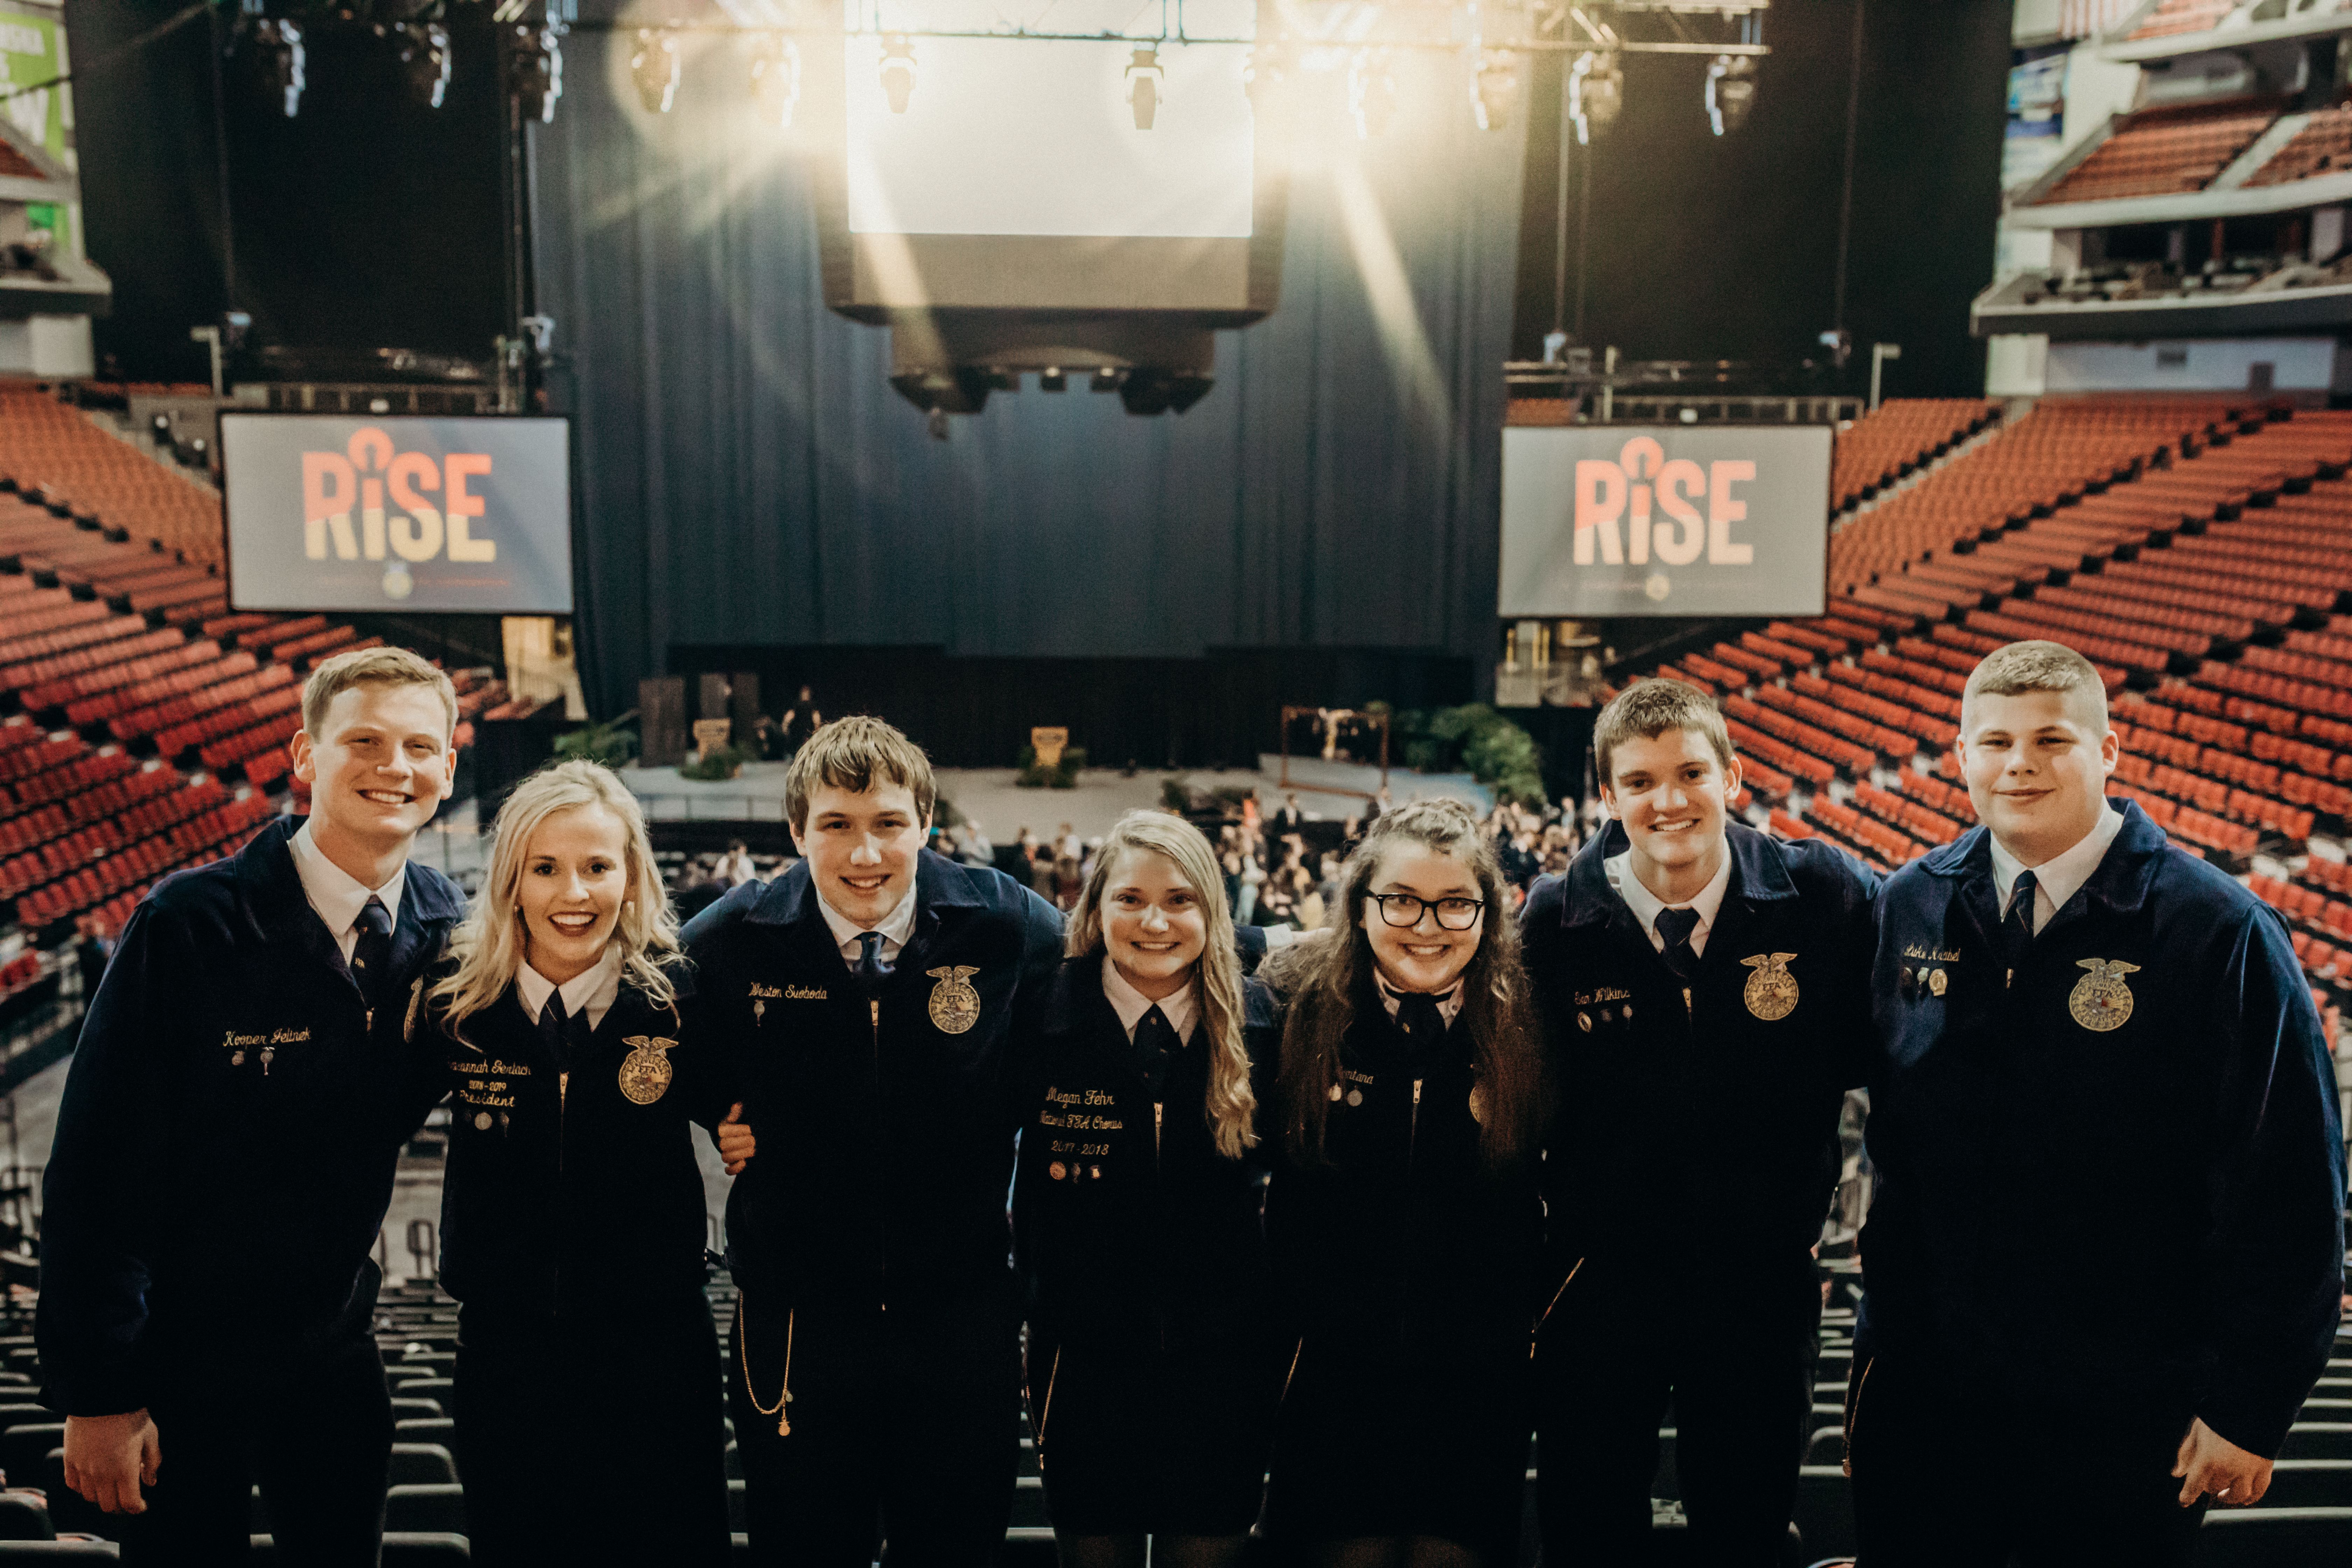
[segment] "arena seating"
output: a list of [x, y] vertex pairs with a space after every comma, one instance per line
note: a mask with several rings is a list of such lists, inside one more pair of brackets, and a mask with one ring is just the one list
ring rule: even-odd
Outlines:
[[2131, 116], [2038, 199], [2041, 205], [2185, 193], [2202, 190], [2276, 120], [2284, 102], [2273, 97], [2252, 97], [2143, 110]]
[[2161, 0], [2146, 20], [2128, 36], [2133, 41], [2172, 37], [2208, 30], [2217, 26], [2240, 0]]
[[[2352, 413], [2269, 409], [2210, 400], [2053, 400], [1845, 523], [1832, 540], [1832, 615], [1717, 636], [1655, 669], [1714, 693], [1722, 705], [1761, 820], [1776, 832], [1833, 841], [1883, 872], [1957, 838], [1974, 820], [1950, 754], [1966, 674], [1984, 653], [2011, 639], [2043, 637], [2077, 648], [2102, 668], [2124, 752], [2110, 794], [2136, 801], [2184, 847], [2216, 861], [2286, 913], [2324, 1008], [2352, 986], [2352, 877], [2331, 837], [2352, 835]], [[2253, 876], [2255, 856], [2292, 874]]]
[[[222, 573], [223, 531], [217, 493], [121, 438], [85, 412], [30, 388], [0, 388], [0, 710], [15, 709], [0, 726], [0, 910], [38, 951], [79, 935], [110, 936], [156, 877], [229, 852], [284, 805], [302, 678], [322, 658], [383, 641], [324, 616], [229, 612]], [[460, 745], [470, 743], [473, 721], [506, 697], [502, 683], [462, 678]], [[0, 998], [12, 983], [0, 967]]]
[[2341, 106], [2316, 111], [2302, 128], [2244, 182], [2249, 186], [2274, 185], [2325, 174], [2340, 173], [2352, 166], [2352, 106]]
[[1838, 432], [1834, 450], [1832, 486], [1832, 512], [1843, 512], [1895, 483], [2000, 419], [2000, 405], [1980, 399], [1893, 399]]

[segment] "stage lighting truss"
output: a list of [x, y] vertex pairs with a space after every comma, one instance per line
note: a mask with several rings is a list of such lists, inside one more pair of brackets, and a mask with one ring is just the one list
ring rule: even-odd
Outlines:
[[[398, 23], [388, 29], [409, 91], [421, 103], [435, 110], [443, 107], [452, 74], [452, 58], [448, 31], [439, 21]], [[379, 34], [388, 30], [379, 26]]]
[[910, 34], [894, 32], [883, 36], [880, 82], [893, 113], [903, 114], [907, 112], [916, 79], [914, 44]]
[[1160, 62], [1156, 46], [1145, 45], [1132, 48], [1129, 61], [1125, 69], [1125, 95], [1133, 113], [1135, 128], [1140, 132], [1153, 129], [1158, 104], [1164, 99], [1165, 70]]
[[798, 43], [780, 32], [761, 35], [755, 45], [751, 80], [751, 90], [763, 120], [780, 129], [789, 129], [801, 94], [802, 60]]
[[635, 47], [630, 61], [631, 75], [643, 106], [648, 113], [667, 114], [674, 106], [681, 72], [677, 36], [670, 28], [638, 28]]

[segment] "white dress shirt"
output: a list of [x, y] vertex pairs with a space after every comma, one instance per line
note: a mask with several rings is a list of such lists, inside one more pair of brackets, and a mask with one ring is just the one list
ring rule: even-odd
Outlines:
[[1158, 1006], [1181, 1043], [1190, 1039], [1198, 1013], [1197, 986], [1191, 984], [1176, 994], [1158, 1002], [1145, 996], [1121, 975], [1107, 952], [1102, 963], [1102, 985], [1106, 994], [1131, 1041], [1139, 1023], [1153, 1006]]
[[621, 952], [617, 943], [608, 943], [599, 963], [558, 987], [526, 962], [517, 971], [516, 984], [520, 1000], [528, 1017], [537, 1024], [544, 1011], [550, 995], [560, 991], [567, 1016], [579, 1016], [584, 1009], [591, 1031], [599, 1026], [617, 996], [622, 974]]
[[336, 942], [347, 965], [356, 947], [358, 917], [371, 897], [380, 900], [396, 928], [405, 873], [405, 862], [382, 888], [368, 889], [328, 858], [312, 839], [310, 822], [306, 820], [289, 840], [294, 865], [306, 898]]
[[916, 900], [912, 883], [891, 913], [873, 926], [858, 926], [835, 910], [819, 893], [816, 900], [845, 963], [854, 966], [859, 959], [859, 938], [869, 929], [883, 935], [879, 957], [884, 963], [894, 963], [910, 937], [916, 914]]
[[2029, 868], [2007, 850], [1997, 835], [1990, 835], [1998, 910], [2005, 920], [2017, 878], [2025, 868], [2033, 870], [2036, 881], [2033, 929], [2036, 935], [2095, 871], [2123, 824], [2121, 814], [2110, 806], [2103, 811], [2094, 826], [2074, 846], [2040, 866]]
[[1602, 865], [1611, 889], [1623, 900], [1655, 950], [1663, 952], [1665, 943], [1654, 926], [1658, 913], [1669, 907], [1692, 910], [1699, 918], [1689, 941], [1694, 954], [1701, 956], [1727, 889], [1732, 857], [1727, 844], [1717, 870], [1697, 895], [1684, 903], [1669, 906], [1648, 889], [1631, 868], [1631, 850], [1605, 859]]
[[[1437, 998], [1437, 1005], [1442, 1018], [1449, 1028], [1460, 1012], [1464, 999], [1463, 985], [1458, 982], [1451, 990]], [[1375, 973], [1377, 986], [1386, 1011], [1393, 1020], [1401, 1012], [1402, 994], [1391, 986], [1384, 976]]]

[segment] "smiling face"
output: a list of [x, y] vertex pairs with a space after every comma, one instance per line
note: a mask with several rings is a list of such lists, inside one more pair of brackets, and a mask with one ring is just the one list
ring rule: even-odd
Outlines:
[[1633, 871], [1654, 894], [1679, 902], [1705, 888], [1723, 861], [1729, 800], [1738, 793], [1740, 772], [1736, 755], [1727, 767], [1705, 735], [1695, 730], [1670, 728], [1653, 737], [1634, 736], [1619, 742], [1610, 753], [1611, 778], [1601, 784], [1601, 797], [1623, 826], [1630, 842]]
[[313, 836], [322, 841], [341, 837], [373, 856], [401, 851], [453, 791], [455, 761], [447, 710], [436, 689], [416, 683], [368, 682], [345, 689], [331, 701], [315, 734], [299, 730], [291, 743], [295, 776], [311, 786]]
[[1105, 880], [1099, 911], [1106, 949], [1122, 978], [1141, 994], [1156, 1001], [1176, 994], [1188, 985], [1207, 942], [1208, 921], [1201, 892], [1193, 889], [1172, 859], [1153, 850], [1130, 847], [1120, 852], [1118, 861]]
[[595, 965], [615, 929], [629, 889], [628, 832], [622, 821], [601, 805], [565, 807], [546, 816], [533, 831], [523, 853], [515, 902], [525, 927], [525, 959], [544, 977], [559, 985]]
[[[1397, 992], [1442, 994], [1452, 989], [1476, 953], [1484, 931], [1484, 909], [1465, 931], [1442, 928], [1433, 908], [1422, 908], [1417, 922], [1406, 928], [1389, 924], [1377, 897], [1366, 898], [1360, 921], [1381, 973]], [[1420, 844], [1407, 843], [1384, 850], [1367, 887], [1370, 895], [1412, 895], [1430, 906], [1447, 899], [1483, 900], [1486, 896], [1473, 869], [1462, 860]]]
[[804, 826], [793, 828], [794, 846], [809, 860], [814, 885], [829, 906], [852, 923], [869, 929], [885, 921], [913, 889], [917, 856], [925, 842], [929, 824], [918, 813], [913, 791], [903, 785], [885, 783], [861, 793], [824, 784], [812, 791]]
[[1979, 693], [1969, 698], [1962, 733], [1956, 746], [1975, 812], [2021, 865], [2038, 866], [2069, 849], [2092, 830], [2105, 806], [2105, 785], [2119, 757], [2119, 738], [2086, 697], [2054, 691], [2031, 691], [2004, 695]]

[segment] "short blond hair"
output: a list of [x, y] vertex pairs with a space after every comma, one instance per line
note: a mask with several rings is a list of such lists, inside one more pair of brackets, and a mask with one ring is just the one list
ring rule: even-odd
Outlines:
[[869, 716], [854, 716], [831, 721], [815, 731], [793, 756], [784, 779], [785, 817], [793, 832], [804, 832], [813, 796], [818, 788], [830, 787], [863, 794], [887, 784], [908, 788], [914, 797], [919, 819], [927, 825], [932, 817], [937, 786], [925, 752], [887, 721]]
[[2008, 644], [1987, 654], [1967, 679], [1962, 695], [1961, 732], [1966, 733], [1970, 708], [1979, 696], [2005, 696], [2044, 691], [2071, 696], [2086, 689], [2099, 731], [2108, 729], [2108, 711], [2104, 680], [2092, 662], [2076, 651], [2054, 641], [2035, 639]]
[[366, 685], [416, 685], [433, 688], [440, 697], [448, 721], [448, 735], [454, 739], [458, 715], [457, 698], [453, 685], [446, 672], [410, 650], [390, 647], [378, 647], [339, 653], [323, 660], [312, 670], [304, 686], [301, 705], [303, 729], [314, 741], [324, 740], [320, 731], [333, 700], [346, 690]]
[[1653, 678], [1638, 680], [1610, 702], [1596, 721], [1593, 735], [1598, 783], [1613, 788], [1612, 754], [1616, 747], [1636, 739], [1652, 740], [1673, 729], [1697, 732], [1707, 741], [1723, 768], [1729, 769], [1735, 754], [1725, 721], [1713, 698], [1696, 688], [1672, 679]]

